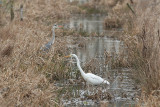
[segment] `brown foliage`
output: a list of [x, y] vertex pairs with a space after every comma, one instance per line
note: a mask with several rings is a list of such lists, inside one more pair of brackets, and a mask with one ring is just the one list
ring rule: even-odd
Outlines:
[[13, 46], [9, 46], [11, 45], [7, 46], [3, 51], [2, 49], [1, 55], [2, 57], [6, 56], [10, 56], [12, 52], [13, 48]]
[[134, 7], [138, 10], [136, 11], [137, 17], [133, 16], [135, 21], [133, 21], [133, 23], [132, 32], [130, 32], [130, 36], [124, 39], [128, 47], [129, 61], [131, 62], [131, 66], [134, 67], [135, 71], [135, 74], [141, 82], [143, 86], [144, 88], [145, 86], [146, 91], [150, 93], [153, 90], [157, 90], [160, 86], [160, 80], [159, 82], [160, 74], [160, 65], [159, 67], [160, 59], [160, 43], [159, 26], [160, 22], [159, 20], [159, 16], [155, 14], [157, 13], [159, 8], [157, 7], [158, 5], [153, 8], [149, 7], [152, 2], [149, 5], [148, 3], [148, 8], [145, 9], [141, 11], [140, 10], [139, 8], [143, 7], [143, 4], [139, 3], [137, 7]]
[[141, 97], [139, 101], [139, 104], [136, 105], [136, 107], [145, 107], [143, 106], [148, 107], [159, 107], [160, 105], [160, 90], [154, 90], [156, 91], [152, 91], [151, 94], [148, 95], [147, 93], [143, 92], [142, 93]]
[[[1, 70], [0, 77], [0, 100], [1, 106], [51, 106], [58, 105], [55, 92], [56, 88], [53, 83], [55, 79], [54, 77], [58, 75], [58, 78], [62, 78], [61, 74], [66, 72], [64, 70], [65, 66], [61, 66], [64, 62], [62, 57], [65, 53], [65, 42], [61, 41], [57, 43], [58, 37], [56, 36], [56, 41], [52, 48], [48, 53], [44, 53], [39, 51], [40, 47], [51, 39], [50, 35], [52, 26], [55, 22], [55, 20], [59, 18], [68, 17], [69, 13], [66, 8], [68, 8], [66, 4], [60, 0], [59, 1], [51, 0], [49, 4], [43, 0], [32, 0], [34, 1], [27, 0], [23, 1], [19, 0], [16, 0], [14, 6], [15, 9], [18, 9], [20, 4], [24, 4], [25, 14], [23, 22], [19, 20], [17, 14], [15, 14], [15, 19], [10, 23], [7, 17], [8, 16], [6, 12], [5, 16], [8, 23], [0, 29], [0, 72]], [[56, 31], [56, 35], [62, 35], [61, 33]], [[53, 47], [55, 47], [54, 51]]]

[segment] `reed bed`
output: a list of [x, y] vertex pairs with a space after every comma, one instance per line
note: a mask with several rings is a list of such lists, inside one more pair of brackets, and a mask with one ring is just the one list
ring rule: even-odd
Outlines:
[[[55, 92], [56, 88], [54, 85], [54, 81], [61, 79], [67, 78], [67, 65], [64, 60], [63, 57], [66, 53], [65, 54], [67, 48], [64, 46], [66, 46], [64, 41], [57, 43], [57, 41], [53, 47], [55, 47], [54, 49], [52, 48], [48, 53], [40, 51], [40, 47], [44, 44], [44, 39], [43, 35], [45, 35], [45, 33], [39, 30], [34, 31], [29, 27], [27, 28], [26, 26], [22, 28], [21, 24], [19, 25], [15, 25], [13, 24], [11, 28], [14, 29], [13, 33], [12, 30], [7, 30], [7, 32], [11, 32], [12, 36], [15, 36], [15, 38], [10, 38], [10, 35], [6, 35], [7, 34], [5, 31], [0, 34], [5, 35], [4, 38], [1, 38], [2, 42], [0, 44], [1, 48], [0, 55], [0, 67], [1, 71], [0, 76], [1, 77], [0, 84], [1, 96], [2, 94], [1, 100], [1, 104], [4, 106], [13, 106], [11, 105], [18, 106], [46, 106], [57, 105]], [[22, 29], [20, 30], [15, 30], [16, 29]]]
[[47, 106], [56, 104], [55, 99], [55, 94], [51, 92], [55, 89], [54, 88], [53, 84], [50, 84], [44, 74], [40, 73], [39, 73], [37, 64], [41, 61], [38, 61], [39, 57], [37, 54], [37, 49], [40, 45], [37, 40], [39, 39], [38, 36], [36, 38], [34, 34], [31, 29], [26, 27], [20, 26], [13, 24], [8, 25], [10, 26], [5, 26], [5, 28], [3, 29], [7, 29], [9, 30], [3, 30], [2, 29], [1, 34], [5, 36], [1, 36], [1, 40], [2, 42], [0, 43], [1, 49], [1, 57], [0, 55], [1, 68], [0, 66], [1, 71], [0, 75], [1, 79], [0, 78], [1, 102], [2, 106]]
[[70, 10], [71, 8], [66, 1], [60, 0], [50, 0], [46, 1], [40, 0], [32, 0], [34, 1], [26, 0], [15, 0], [12, 2], [11, 2], [8, 0], [2, 0], [1, 11], [1, 16], [3, 20], [3, 22], [1, 22], [6, 24], [10, 22], [11, 21], [9, 21], [11, 17], [10, 12], [10, 5], [13, 5], [14, 15], [14, 20], [20, 20], [20, 6], [23, 6], [23, 15], [24, 21], [28, 19], [33, 19], [41, 24], [42, 23], [46, 23], [44, 24], [49, 25], [55, 21], [58, 21], [58, 19], [67, 18], [70, 16]]
[[149, 95], [145, 92], [142, 92], [142, 93], [141, 97], [139, 101], [139, 104], [136, 105], [136, 107], [143, 107], [141, 106], [146, 107], [159, 107], [160, 105], [160, 99], [159, 101], [160, 97], [158, 96], [160, 92], [159, 90], [156, 91], [152, 91]]
[[131, 21], [130, 18], [130, 16], [132, 13], [130, 9], [127, 5], [128, 3], [130, 7], [131, 5], [131, 7], [135, 5], [135, 2], [134, 5], [131, 1], [133, 0], [108, 0], [110, 1], [101, 0], [100, 5], [106, 5], [104, 6], [108, 7], [108, 17], [107, 15], [104, 21], [104, 26], [106, 29], [110, 29], [117, 28], [115, 29], [123, 28], [123, 27], [127, 21]]
[[[111, 15], [114, 15], [114, 19], [114, 23], [116, 23], [116, 19], [115, 17], [119, 17], [117, 19], [120, 20], [126, 23], [121, 24], [124, 30], [124, 33], [119, 38], [123, 40], [126, 48], [126, 51], [122, 52], [122, 54], [118, 57], [116, 62], [113, 62], [112, 66], [115, 67], [127, 67], [132, 68], [133, 74], [136, 84], [136, 85], [140, 86], [142, 91], [139, 99], [141, 99], [140, 104], [136, 106], [144, 106], [144, 105], [148, 107], [155, 106], [159, 106], [160, 102], [158, 101], [159, 97], [160, 81], [159, 82], [160, 74], [160, 69], [159, 65], [160, 61], [160, 42], [159, 27], [160, 23], [159, 12], [160, 7], [159, 9], [160, 4], [157, 0], [153, 1], [147, 1], [149, 2], [135, 0], [134, 2], [128, 1], [129, 6], [127, 8], [127, 4], [118, 6], [118, 5], [111, 10]], [[151, 93], [156, 92], [155, 95]], [[105, 22], [109, 22], [110, 20]], [[126, 57], [123, 56], [125, 55]]]
[[70, 3], [69, 3], [71, 7], [71, 13], [75, 14], [79, 13], [78, 14], [88, 15], [93, 14], [107, 14], [107, 9], [109, 8], [105, 8], [107, 7], [103, 5], [99, 5], [99, 3], [93, 0], [91, 0], [85, 3], [79, 4], [79, 1], [73, 1]]
[[158, 1], [150, 1], [146, 3], [145, 1], [136, 1], [136, 5], [134, 8], [136, 15], [137, 16], [133, 15], [131, 17], [132, 22], [128, 22], [128, 27], [125, 28], [125, 32], [122, 38], [123, 38], [124, 41], [128, 49], [127, 50], [128, 57], [127, 60], [129, 62], [129, 66], [134, 69], [133, 70], [134, 77], [136, 81], [136, 84], [140, 85], [145, 94], [145, 96], [141, 95], [143, 102], [138, 106], [142, 106], [144, 105], [150, 107], [158, 106], [160, 103], [158, 100], [159, 98], [159, 93], [153, 94], [151, 93], [156, 92], [158, 92], [160, 88], [160, 80], [159, 82], [160, 74], [160, 65], [159, 67], [160, 59], [160, 42], [159, 27], [160, 23], [159, 10], [159, 5]]
[[50, 3], [46, 2], [45, 4], [43, 0], [37, 0], [31, 1], [27, 0], [23, 1], [16, 0], [14, 3], [14, 9], [18, 9], [20, 5], [24, 3], [25, 13], [23, 21], [20, 21], [18, 14], [19, 13], [15, 14], [14, 20], [10, 23], [9, 16], [8, 12], [3, 14], [5, 25], [1, 26], [0, 33], [0, 72], [1, 70], [0, 77], [0, 100], [1, 106], [59, 106], [57, 98], [56, 90], [59, 88], [54, 86], [54, 81], [58, 79], [65, 78], [65, 75], [67, 75], [67, 67], [65, 62], [63, 58], [67, 51], [66, 42], [63, 40], [58, 39], [62, 35], [61, 30], [57, 30], [56, 33], [59, 37], [56, 36], [57, 40], [51, 49], [48, 53], [40, 51], [40, 47], [46, 43], [52, 38], [51, 34], [51, 30], [52, 26], [58, 18], [62, 18], [70, 16], [68, 11], [67, 13], [67, 6], [65, 2], [59, 1], [50, 1]]
[[[138, 10], [136, 11], [137, 17], [132, 18], [136, 20], [133, 21], [132, 31], [128, 34], [126, 32], [126, 35], [124, 39], [126, 44], [127, 44], [128, 49], [129, 59], [128, 61], [131, 62], [130, 66], [135, 68], [135, 74], [137, 74], [137, 76], [144, 85], [144, 86], [147, 90], [149, 93], [153, 90], [154, 90], [158, 89], [160, 84], [158, 79], [160, 75], [159, 69], [160, 69], [158, 64], [160, 60], [160, 47], [159, 24], [159, 17], [160, 16], [156, 15], [158, 11], [158, 5], [153, 8], [150, 8], [149, 5], [150, 7], [149, 3], [148, 6], [149, 7], [143, 10], [139, 9], [140, 7], [144, 7], [143, 6], [140, 2], [137, 7], [134, 7]], [[144, 79], [144, 80], [142, 79], [143, 77]]]

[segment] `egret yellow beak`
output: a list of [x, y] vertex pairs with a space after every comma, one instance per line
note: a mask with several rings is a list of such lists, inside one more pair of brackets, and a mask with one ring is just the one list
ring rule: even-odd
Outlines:
[[71, 57], [71, 55], [67, 55], [69, 56], [63, 56], [67, 58], [70, 57]]
[[58, 28], [62, 28], [64, 26], [58, 25]]

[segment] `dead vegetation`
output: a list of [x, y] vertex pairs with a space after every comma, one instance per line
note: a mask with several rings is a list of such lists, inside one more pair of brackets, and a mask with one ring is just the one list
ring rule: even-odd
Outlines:
[[111, 0], [107, 1], [105, 0], [101, 0], [100, 6], [101, 5], [106, 5], [104, 6], [108, 7], [108, 17], [107, 15], [104, 21], [104, 25], [106, 29], [118, 28], [122, 28], [125, 24], [126, 22], [131, 21], [130, 16], [133, 14], [129, 7], [128, 8], [127, 4], [130, 6], [134, 6], [135, 4], [134, 2], [134, 5], [131, 1], [133, 0]]
[[151, 1], [144, 4], [145, 1], [137, 1], [137, 5], [134, 7], [136, 15], [131, 16], [132, 22], [128, 22], [128, 27], [125, 28], [125, 32], [122, 38], [123, 38], [124, 41], [128, 49], [127, 50], [128, 57], [127, 60], [128, 61], [130, 65], [129, 66], [133, 68], [133, 73], [136, 80], [137, 84], [140, 84], [142, 88], [145, 93], [145, 98], [143, 95], [142, 97], [143, 103], [140, 104], [140, 106], [146, 105], [147, 107], [156, 106], [160, 104], [159, 100], [158, 102], [159, 97], [159, 93], [153, 95], [152, 92], [156, 92], [159, 91], [160, 83], [159, 79], [160, 77], [160, 65], [159, 67], [160, 59], [160, 38], [159, 31], [160, 19], [158, 13], [159, 15], [159, 6], [160, 6], [157, 2], [159, 1]]
[[[24, 4], [25, 14], [23, 22], [20, 22], [18, 13], [15, 14], [15, 17], [12, 23], [9, 20], [9, 15], [7, 12], [2, 14], [4, 19], [0, 21], [3, 23], [5, 22], [5, 26], [1, 27], [0, 32], [0, 94], [0, 98], [1, 106], [49, 106], [58, 105], [55, 91], [58, 89], [53, 85], [54, 81], [63, 78], [68, 78], [67, 73], [69, 69], [66, 64], [62, 57], [65, 53], [67, 49], [65, 46], [65, 41], [59, 41], [54, 44], [55, 49], [52, 48], [49, 53], [45, 54], [39, 52], [39, 48], [44, 44], [50, 39], [51, 27], [58, 19], [62, 18], [66, 18], [71, 14], [67, 11], [69, 10], [69, 6], [65, 4], [65, 2], [61, 0], [50, 0], [48, 2], [41, 0], [26, 0], [22, 2], [20, 0], [16, 0], [14, 6], [14, 10], [18, 9], [21, 4]], [[131, 13], [125, 15], [131, 19], [128, 20], [122, 20], [129, 22], [124, 27], [126, 32], [125, 33], [123, 39], [125, 43], [128, 48], [128, 60], [127, 66], [132, 67], [134, 70], [135, 78], [138, 82], [145, 89], [143, 90], [147, 93], [142, 100], [148, 107], [156, 105], [155, 106], [159, 104], [159, 93], [154, 92], [159, 92], [160, 82], [159, 80], [160, 76], [159, 64], [160, 62], [160, 46], [159, 23], [160, 25], [159, 16], [159, 4], [151, 1], [146, 4], [137, 2], [137, 7], [135, 6], [136, 17]], [[119, 16], [114, 19], [112, 26], [117, 27], [122, 24], [119, 20]], [[109, 4], [113, 7], [119, 2]], [[56, 31], [61, 36], [66, 35]], [[118, 12], [118, 8], [114, 8], [114, 12], [115, 10]], [[106, 0], [103, 0], [99, 3], [102, 3]], [[88, 67], [90, 70], [90, 63]], [[108, 24], [111, 21], [107, 21]]]
[[[115, 14], [116, 15], [109, 19], [111, 19], [115, 20], [114, 22], [115, 26], [119, 21], [116, 21], [116, 19], [121, 20], [122, 17], [122, 22], [125, 22], [124, 26], [123, 24], [124, 33], [121, 37], [123, 40], [127, 49], [128, 50], [124, 53], [129, 55], [127, 57], [123, 57], [123, 51], [122, 54], [122, 58], [118, 58], [117, 62], [113, 63], [119, 64], [126, 67], [132, 67], [134, 70], [134, 74], [139, 84], [140, 83], [145, 90], [149, 95], [153, 90], [159, 90], [160, 84], [160, 82], [158, 78], [160, 78], [159, 61], [160, 63], [160, 42], [159, 27], [160, 23], [159, 16], [159, 2], [155, 0], [156, 1], [145, 2], [147, 1], [139, 1], [137, 0], [133, 2], [134, 1], [127, 1], [127, 0], [122, 2], [118, 1], [116, 5], [114, 5], [111, 11], [111, 15]], [[131, 8], [127, 7], [127, 3], [129, 3], [130, 7]]]
[[[136, 84], [140, 85], [143, 90], [146, 94], [140, 98], [142, 102], [137, 106], [142, 106], [144, 105], [148, 107], [154, 106], [158, 106], [160, 103], [158, 100], [159, 98], [159, 93], [153, 94], [151, 93], [155, 92], [159, 92], [160, 82], [159, 80], [160, 76], [160, 69], [159, 65], [160, 61], [160, 40], [159, 27], [160, 23], [159, 12], [159, 8], [160, 6], [158, 1], [157, 0], [153, 1], [147, 1], [149, 2], [135, 0], [134, 2], [132, 1], [124, 2], [124, 4], [120, 5], [119, 6], [120, 2], [112, 8], [111, 13], [112, 17], [106, 18], [105, 23], [107, 28], [111, 26], [112, 25], [113, 27], [117, 26], [119, 22], [123, 22], [121, 24], [124, 30], [124, 34], [120, 37], [124, 42], [125, 46], [127, 47], [127, 51], [124, 53], [128, 55], [127, 57], [123, 57], [123, 55], [117, 58], [117, 62], [114, 62], [117, 68], [117, 66], [129, 67], [133, 69], [134, 79], [136, 80]], [[126, 3], [130, 3], [129, 4], [128, 8]], [[114, 19], [112, 20], [110, 22], [110, 19]], [[113, 26], [112, 22], [114, 22]]]
[[143, 92], [142, 93], [141, 97], [139, 102], [141, 102], [135, 106], [137, 107], [145, 107], [143, 106], [148, 107], [159, 107], [160, 106], [160, 102], [159, 98], [160, 100], [159, 93], [160, 95], [160, 90], [155, 91], [157, 90], [154, 91], [153, 90], [149, 96], [147, 93]]
[[[0, 75], [1, 79], [0, 78], [1, 101], [1, 105], [4, 106], [47, 106], [56, 104], [55, 99], [55, 94], [51, 92], [55, 89], [53, 85], [54, 84], [50, 84], [45, 75], [38, 70], [37, 60], [40, 56], [36, 55], [37, 49], [39, 47], [36, 47], [37, 43], [33, 38], [33, 42], [32, 40], [32, 36], [34, 35], [27, 35], [28, 30], [26, 26], [24, 30], [23, 28], [23, 32], [26, 36], [22, 35], [17, 36], [18, 39], [13, 40], [9, 38], [6, 40], [2, 39], [3, 43], [2, 41], [0, 45], [2, 49], [3, 47], [5, 48], [1, 50], [1, 55], [0, 59], [1, 65], [1, 71]], [[12, 45], [8, 45], [11, 41], [14, 45], [14, 49]], [[22, 26], [13, 26], [13, 28], [16, 27], [18, 28]], [[13, 34], [18, 35], [18, 31], [17, 33]], [[28, 38], [25, 37], [27, 36]]]
[[[28, 20], [28, 18], [30, 19], [34, 19], [34, 21], [38, 21], [40, 25], [41, 23], [48, 25], [49, 25], [55, 21], [56, 20], [63, 18], [67, 18], [71, 15], [70, 14], [69, 10], [71, 9], [67, 3], [66, 1], [60, 0], [50, 0], [46, 1], [40, 0], [32, 0], [34, 1], [26, 0], [15, 0], [13, 4], [14, 16], [14, 20], [20, 20], [20, 6], [23, 5], [23, 9], [24, 21]], [[3, 0], [3, 4], [1, 10], [1, 11], [3, 22], [4, 23], [6, 24], [10, 22], [10, 20], [9, 22], [11, 15], [10, 17], [9, 7], [11, 4], [9, 0]]]
[[116, 28], [121, 28], [123, 26], [122, 19], [122, 18], [117, 15], [111, 14], [113, 15], [109, 15], [109, 16], [105, 18], [104, 23], [105, 28], [109, 29]]
[[105, 5], [99, 5], [99, 0], [98, 2], [93, 0], [89, 0], [88, 2], [84, 1], [84, 3], [78, 3], [83, 1], [73, 1], [70, 3], [71, 9], [71, 13], [76, 14], [90, 15], [93, 14], [107, 14], [108, 7], [107, 9]]
[[[8, 38], [7, 40], [3, 41], [5, 39], [2, 39], [3, 43], [2, 41], [0, 45], [1, 47], [1, 54], [0, 59], [1, 65], [0, 67], [1, 71], [0, 75], [1, 79], [0, 80], [1, 100], [1, 104], [4, 106], [49, 106], [57, 104], [56, 101], [56, 97], [55, 93], [56, 87], [53, 86], [54, 81], [61, 78], [65, 75], [66, 72], [64, 71], [65, 65], [64, 60], [59, 57], [62, 56], [66, 53], [60, 51], [62, 51], [62, 47], [59, 46], [55, 45], [56, 47], [54, 51], [52, 50], [48, 53], [47, 54], [39, 52], [39, 49], [44, 42], [43, 43], [44, 36], [42, 36], [45, 34], [38, 31], [32, 34], [27, 32], [33, 32], [29, 29], [31, 28], [24, 27], [22, 30], [15, 33], [17, 39], [11, 40], [13, 39]], [[16, 29], [23, 26], [19, 25], [16, 25], [12, 27], [16, 27]], [[41, 35], [35, 36], [38, 32], [43, 35]], [[64, 46], [66, 44], [61, 43], [60, 42], [61, 46]], [[14, 46], [8, 45], [9, 44], [10, 44], [11, 41]], [[64, 63], [63, 65], [61, 64]]]
[[11, 45], [7, 46], [3, 51], [2, 49], [1, 55], [2, 57], [6, 56], [10, 56], [12, 52], [13, 48], [13, 46], [9, 46]]
[[[156, 6], [152, 9], [153, 8], [147, 8], [143, 10], [140, 11], [139, 7], [143, 7], [143, 4], [139, 3], [140, 4], [136, 7], [134, 7], [138, 10], [136, 12], [137, 15], [137, 19], [136, 17], [132, 18], [136, 20], [133, 23], [132, 31], [127, 34], [126, 35], [124, 39], [126, 44], [127, 44], [129, 57], [129, 62], [131, 62], [131, 66], [135, 68], [135, 72], [139, 78], [144, 78], [144, 80], [140, 80], [146, 88], [149, 93], [153, 90], [157, 90], [159, 88], [160, 84], [158, 80], [158, 79], [160, 75], [159, 69], [160, 69], [158, 64], [160, 61], [160, 47], [159, 23], [160, 25], [159, 16], [155, 14], [158, 12], [158, 7]], [[149, 3], [148, 6], [149, 7]]]
[[[66, 50], [65, 41], [59, 41], [57, 44], [58, 38], [52, 49], [47, 53], [40, 52], [40, 47], [44, 44], [49, 41], [50, 38], [51, 28], [58, 18], [64, 18], [69, 16], [69, 12], [67, 12], [67, 5], [65, 5], [65, 2], [59, 1], [50, 1], [50, 3], [39, 0], [30, 1], [28, 0], [22, 1], [16, 0], [14, 5], [14, 9], [19, 8], [20, 4], [24, 3], [25, 13], [24, 21], [20, 21], [18, 14], [16, 14], [14, 19], [11, 23], [8, 17], [10, 17], [8, 13], [4, 14], [6, 25], [1, 26], [0, 33], [0, 72], [1, 70], [0, 77], [0, 100], [1, 106], [50, 106], [59, 105], [57, 100], [56, 93], [57, 87], [54, 86], [54, 81], [64, 77], [66, 72], [67, 68], [62, 56], [66, 54]], [[56, 31], [56, 35], [58, 32], [59, 38], [62, 34], [58, 31]]]

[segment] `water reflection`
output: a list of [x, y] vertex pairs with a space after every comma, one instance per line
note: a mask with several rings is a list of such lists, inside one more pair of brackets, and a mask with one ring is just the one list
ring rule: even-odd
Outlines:
[[103, 23], [105, 16], [96, 15], [84, 16], [86, 17], [79, 15], [71, 18], [70, 19], [69, 27], [73, 29], [80, 30], [82, 30], [89, 33], [95, 32], [99, 34], [105, 31], [103, 27]]
[[[120, 51], [120, 47], [124, 44], [118, 40], [114, 39], [115, 38], [101, 37], [86, 37], [83, 39], [81, 39], [77, 37], [77, 40], [80, 41], [81, 45], [82, 43], [84, 47], [80, 47], [78, 48], [74, 47], [74, 50], [72, 50], [73, 52], [71, 53], [76, 53], [79, 58], [80, 58], [82, 62], [86, 62], [86, 61], [95, 57], [104, 57], [104, 53], [106, 52], [112, 54], [110, 53], [114, 53], [118, 55]], [[68, 37], [67, 40], [71, 42], [73, 42], [70, 40], [74, 40], [72, 41], [76, 40], [72, 38], [74, 37]], [[74, 38], [76, 38], [75, 36]]]
[[[96, 59], [96, 61], [100, 63], [98, 64], [94, 62], [95, 64], [95, 71], [92, 71], [92, 73], [96, 74], [110, 81], [111, 84], [110, 87], [102, 86], [100, 86], [100, 89], [103, 94], [109, 93], [111, 94], [113, 98], [108, 102], [108, 106], [113, 107], [111, 106], [122, 107], [120, 106], [126, 107], [130, 105], [134, 106], [134, 101], [131, 99], [135, 96], [136, 92], [134, 89], [134, 85], [132, 79], [130, 79], [130, 74], [131, 76], [130, 70], [126, 69], [114, 69], [116, 70], [111, 69], [111, 65], [110, 60], [106, 65], [105, 60], [105, 55], [104, 57], [105, 50], [107, 53], [111, 53], [112, 57], [119, 54], [120, 50], [123, 46], [122, 42], [118, 40], [112, 38], [104, 37], [68, 37], [67, 40], [71, 44], [67, 46], [69, 46], [71, 50], [71, 53], [76, 53], [79, 58], [83, 67], [92, 59]], [[77, 84], [72, 86], [74, 87], [79, 87], [79, 91], [76, 95], [80, 95], [77, 97], [75, 96], [76, 89], [74, 91], [70, 91], [71, 93], [70, 95], [74, 94], [70, 99], [65, 99], [64, 98], [63, 103], [66, 107], [73, 106], [85, 106], [83, 107], [92, 106], [99, 107], [100, 105], [100, 101], [87, 99], [85, 96], [87, 88], [83, 86], [85, 85], [84, 84], [77, 86]], [[77, 66], [73, 64], [72, 67], [72, 72], [76, 71], [77, 73]], [[96, 87], [91, 87], [94, 91], [90, 91], [90, 95], [95, 94]], [[83, 40], [84, 47], [78, 47], [78, 45], [77, 44], [82, 42]], [[73, 43], [76, 39], [76, 45], [71, 43]], [[85, 70], [86, 73], [89, 70]], [[71, 78], [75, 78], [74, 76]], [[107, 100], [106, 98], [105, 101]]]
[[91, 0], [66, 0], [71, 3], [77, 1], [79, 5], [81, 5], [89, 2]]
[[[115, 60], [113, 59], [120, 53], [123, 48], [123, 42], [117, 39], [108, 37], [106, 36], [112, 35], [114, 31], [107, 31], [107, 34], [106, 32], [103, 27], [103, 23], [105, 16], [96, 15], [86, 16], [85, 17], [81, 15], [75, 15], [75, 16], [71, 18], [68, 24], [69, 27], [76, 30], [80, 30], [89, 33], [95, 32], [100, 34], [105, 31], [105, 37], [67, 37], [66, 40], [68, 43], [68, 47], [71, 53], [77, 54], [81, 62], [82, 68], [85, 68], [85, 65], [89, 63], [92, 59], [96, 59], [92, 62], [94, 67], [93, 71], [91, 72], [107, 80], [111, 83], [110, 87], [102, 86], [101, 86], [99, 90], [104, 94], [110, 93], [111, 94], [113, 98], [109, 100], [105, 98], [103, 100], [108, 102], [107, 106], [114, 107], [112, 106], [121, 107], [121, 106], [126, 107], [135, 103], [132, 99], [136, 93], [134, 89], [134, 85], [132, 79], [130, 79], [130, 74], [131, 76], [130, 70], [126, 69], [114, 69], [114, 71], [111, 67], [111, 60]], [[99, 100], [95, 99], [96, 100], [87, 99], [85, 95], [87, 94], [86, 90], [89, 90], [85, 87], [85, 83], [83, 81], [79, 86], [77, 82], [74, 84], [70, 85], [69, 82], [65, 82], [67, 83], [62, 85], [66, 85], [68, 97], [66, 98], [62, 98], [62, 103], [65, 107], [76, 106], [83, 106], [85, 107], [90, 106], [94, 106], [96, 107], [101, 105], [100, 103], [102, 99]], [[71, 79], [76, 79], [76, 73], [78, 72], [76, 64], [71, 64]], [[95, 92], [93, 91], [89, 91], [89, 94], [95, 94]], [[85, 69], [85, 73], [92, 69]], [[98, 91], [96, 87], [92, 87], [92, 89]], [[105, 60], [110, 58], [112, 59], [107, 62]], [[78, 0], [82, 3], [84, 1], [82, 0]], [[108, 54], [107, 58], [105, 54], [106, 53]], [[78, 78], [78, 82], [79, 80], [81, 78]], [[103, 96], [104, 95], [100, 96], [102, 98]], [[65, 96], [64, 94], [61, 96]]]

